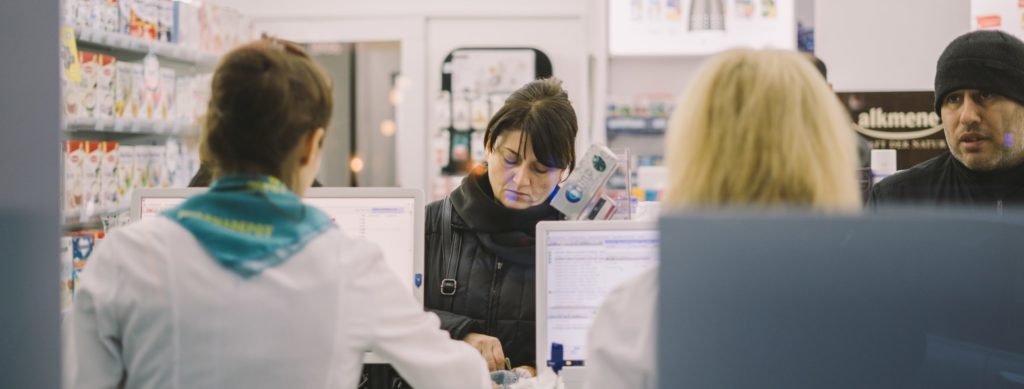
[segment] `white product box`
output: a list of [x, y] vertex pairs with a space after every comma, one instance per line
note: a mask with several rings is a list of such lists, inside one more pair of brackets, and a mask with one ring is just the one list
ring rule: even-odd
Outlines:
[[114, 117], [116, 100], [115, 95], [116, 64], [117, 64], [116, 58], [106, 55], [99, 55], [97, 59], [99, 65], [95, 84], [96, 106], [94, 113], [94, 117], [99, 118], [110, 118]]
[[127, 3], [128, 23], [128, 29], [131, 36], [138, 37], [149, 40], [157, 40], [159, 28], [159, 9], [156, 0], [132, 0]]
[[100, 28], [100, 8], [99, 4], [101, 0], [77, 0], [77, 7], [75, 7], [75, 25], [79, 27], [88, 28]]
[[165, 42], [175, 42], [173, 35], [175, 31], [174, 24], [174, 5], [172, 1], [168, 0], [162, 0], [157, 3], [156, 4], [158, 20], [158, 40]]
[[149, 181], [148, 188], [163, 188], [167, 187], [166, 183], [167, 179], [166, 160], [163, 146], [147, 146], [147, 152]]
[[122, 62], [117, 62], [114, 80], [114, 105], [115, 117], [120, 118], [136, 118], [138, 113], [137, 109], [132, 109], [133, 93], [132, 85], [133, 81], [132, 69], [133, 64]]
[[176, 42], [183, 47], [195, 50], [200, 49], [200, 36], [199, 7], [192, 3], [187, 3], [180, 1], [175, 1], [173, 6], [174, 28], [172, 35]]
[[119, 162], [118, 169], [118, 193], [121, 207], [126, 206], [131, 202], [132, 190], [136, 187], [135, 182], [135, 152], [135, 146], [120, 145], [118, 149], [118, 158]]
[[72, 238], [68, 236], [64, 236], [60, 238], [61, 258], [60, 276], [61, 304], [62, 311], [66, 311], [71, 308], [72, 298], [73, 274], [73, 250], [71, 244]]
[[101, 173], [100, 177], [101, 183], [101, 197], [100, 206], [106, 208], [114, 208], [120, 205], [118, 172], [119, 174], [119, 146], [118, 142], [108, 141], [102, 143], [102, 153], [103, 157], [101, 165]]
[[561, 186], [555, 198], [551, 201], [551, 205], [562, 213], [570, 220], [576, 220], [587, 217], [584, 213], [594, 198], [598, 197], [608, 179], [615, 171], [619, 163], [618, 158], [613, 152], [606, 147], [599, 145], [593, 145], [579, 162], [578, 166]]
[[61, 21], [62, 25], [72, 26], [76, 25], [77, 9], [78, 9], [80, 0], [62, 0], [61, 4], [62, 8], [61, 7], [62, 16]]
[[79, 51], [79, 58], [81, 69], [81, 80], [77, 88], [77, 95], [78, 101], [70, 104], [77, 104], [79, 113], [76, 117], [84, 117], [91, 118], [96, 117], [96, 113], [99, 100], [97, 93], [96, 87], [101, 69], [100, 58], [100, 54]]
[[143, 67], [142, 64], [136, 63], [132, 63], [129, 68], [131, 80], [130, 84], [131, 92], [131, 98], [129, 102], [130, 115], [129, 117], [138, 119], [146, 117], [145, 114], [144, 104], [146, 93], [146, 89], [144, 85]]
[[78, 211], [82, 206], [84, 202], [84, 193], [85, 189], [83, 185], [82, 174], [83, 164], [85, 156], [83, 141], [71, 140], [64, 143], [64, 167], [65, 181], [64, 179], [65, 202], [64, 207], [66, 211], [71, 212]]
[[117, 6], [119, 15], [118, 26], [118, 32], [127, 35], [132, 35], [131, 25], [132, 27], [132, 18], [133, 4], [134, 0], [118, 0]]
[[165, 187], [184, 187], [187, 185], [181, 185], [182, 176], [186, 174], [182, 168], [182, 158], [181, 149], [179, 141], [172, 139], [168, 139], [164, 151], [165, 157], [164, 170], [166, 173], [166, 178], [163, 182]]
[[134, 150], [133, 188], [148, 188], [150, 183], [149, 172], [148, 146], [136, 146], [132, 149]]
[[176, 75], [174, 70], [169, 68], [160, 68], [160, 80], [159, 84], [157, 112], [158, 112], [158, 119], [165, 120], [171, 120], [175, 119], [176, 79]]
[[154, 119], [159, 118], [160, 88], [160, 70], [159, 61], [156, 56], [151, 53], [144, 58], [142, 66], [142, 77], [143, 101], [142, 118], [147, 119]]
[[490, 112], [490, 108], [488, 100], [484, 98], [480, 98], [471, 100], [471, 120], [470, 127], [476, 131], [484, 131], [491, 117]]
[[120, 32], [120, 21], [118, 4], [118, 0], [98, 0], [98, 5], [97, 6], [98, 10], [99, 28], [105, 31], [112, 32]]
[[192, 121], [193, 103], [191, 98], [192, 94], [191, 88], [193, 80], [193, 78], [188, 76], [181, 76], [176, 79], [175, 84], [175, 118], [179, 120]]
[[101, 188], [102, 184], [101, 177], [101, 168], [103, 159], [102, 142], [94, 141], [85, 142], [85, 156], [83, 166], [83, 183], [86, 212], [91, 214], [101, 207]]

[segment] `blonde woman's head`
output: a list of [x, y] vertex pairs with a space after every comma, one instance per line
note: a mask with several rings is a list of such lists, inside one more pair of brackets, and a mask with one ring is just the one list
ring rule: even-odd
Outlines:
[[848, 116], [827, 84], [811, 63], [796, 53], [787, 51], [738, 49], [722, 53], [707, 60], [683, 95], [670, 120], [667, 135], [666, 156], [669, 172], [665, 200], [667, 207], [693, 209], [736, 207], [745, 208], [805, 208], [827, 212], [857, 211], [861, 206], [854, 136]]

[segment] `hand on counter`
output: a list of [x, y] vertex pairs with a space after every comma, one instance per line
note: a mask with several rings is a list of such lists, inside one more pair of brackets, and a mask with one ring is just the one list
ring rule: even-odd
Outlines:
[[479, 351], [487, 364], [489, 371], [494, 371], [504, 369], [505, 356], [499, 339], [497, 338], [477, 333], [470, 333], [462, 340]]

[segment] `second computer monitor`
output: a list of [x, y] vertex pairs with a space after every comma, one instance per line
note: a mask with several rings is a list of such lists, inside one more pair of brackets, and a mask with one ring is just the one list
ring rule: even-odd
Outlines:
[[586, 341], [590, 326], [598, 309], [609, 292], [624, 281], [656, 266], [658, 258], [658, 235], [654, 222], [616, 221], [559, 221], [539, 223], [537, 227], [537, 259], [536, 272], [537, 321], [536, 346], [537, 366], [544, 366], [551, 358], [551, 343], [562, 344], [567, 373], [577, 366], [583, 366], [586, 358]]

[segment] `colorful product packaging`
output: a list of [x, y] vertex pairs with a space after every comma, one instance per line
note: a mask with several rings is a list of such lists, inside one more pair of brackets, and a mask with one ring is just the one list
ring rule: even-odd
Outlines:
[[133, 148], [134, 162], [134, 171], [133, 184], [132, 188], [148, 188], [150, 183], [148, 151], [148, 146], [136, 146]]
[[100, 59], [100, 55], [95, 53], [79, 51], [79, 61], [81, 69], [81, 80], [78, 85], [75, 98], [79, 99], [76, 103], [79, 107], [79, 114], [74, 117], [85, 117], [90, 118], [95, 117], [98, 101], [96, 87], [101, 69]]
[[160, 68], [158, 100], [158, 105], [157, 110], [159, 119], [164, 120], [172, 120], [175, 118], [176, 88], [176, 75], [174, 70], [169, 68]]
[[175, 1], [173, 6], [174, 28], [172, 35], [176, 42], [183, 47], [195, 50], [201, 49], [200, 48], [199, 7], [192, 3], [188, 3], [180, 1]]
[[190, 121], [192, 120], [193, 103], [190, 98], [192, 94], [191, 90], [193, 78], [188, 76], [177, 77], [175, 81], [175, 118], [179, 120]]
[[130, 204], [132, 194], [132, 190], [136, 187], [135, 180], [135, 175], [136, 171], [135, 166], [135, 146], [120, 145], [118, 148], [118, 157], [119, 161], [118, 172], [118, 193], [122, 208]]
[[128, 12], [128, 29], [131, 36], [138, 37], [149, 40], [157, 40], [159, 31], [159, 6], [156, 0], [131, 0], [128, 4], [127, 8]]
[[77, 289], [83, 273], [88, 261], [96, 248], [105, 235], [102, 231], [88, 230], [71, 235], [72, 263], [72, 294]]
[[97, 59], [98, 69], [95, 86], [96, 106], [94, 117], [99, 118], [113, 118], [115, 113], [115, 92], [116, 68], [117, 62], [116, 58], [106, 55], [99, 55]]
[[580, 161], [579, 165], [561, 186], [555, 197], [551, 202], [551, 206], [563, 213], [570, 220], [576, 220], [585, 219], [589, 215], [584, 211], [589, 209], [592, 202], [600, 196], [605, 184], [618, 167], [619, 160], [615, 153], [602, 145], [593, 145]]
[[151, 53], [144, 58], [142, 65], [142, 84], [141, 82], [143, 97], [142, 102], [143, 106], [142, 111], [142, 117], [145, 119], [155, 119], [159, 117], [158, 113], [160, 100], [160, 70], [159, 61], [155, 55]]
[[147, 154], [149, 163], [149, 175], [150, 181], [148, 187], [151, 188], [164, 188], [169, 187], [168, 182], [168, 174], [166, 162], [165, 150], [165, 146], [148, 146], [148, 150]]
[[161, 0], [155, 4], [157, 12], [158, 24], [158, 40], [164, 42], [175, 42], [173, 34], [175, 32], [174, 23], [174, 6], [173, 2], [166, 0]]
[[60, 243], [61, 247], [60, 286], [61, 307], [63, 311], [70, 309], [72, 301], [73, 285], [73, 262], [72, 239], [69, 235], [61, 238]]
[[102, 142], [91, 141], [84, 142], [85, 156], [82, 170], [83, 172], [83, 183], [86, 209], [91, 213], [101, 206], [101, 188], [102, 184], [101, 177], [102, 173], [101, 168], [103, 159]]
[[131, 109], [131, 105], [133, 98], [132, 79], [133, 81], [132, 70], [133, 64], [119, 61], [116, 65], [116, 74], [114, 80], [114, 112], [116, 118], [135, 118], [139, 111]]
[[105, 31], [112, 32], [120, 32], [120, 20], [119, 9], [117, 0], [97, 0], [99, 28]]
[[100, 205], [105, 208], [114, 208], [120, 206], [119, 187], [118, 177], [119, 169], [119, 143], [112, 141], [102, 142], [102, 151], [103, 159], [101, 165], [101, 174], [100, 178], [101, 184], [101, 200]]
[[74, 16], [75, 26], [85, 28], [100, 28], [100, 2], [103, 0], [77, 0], [77, 6], [74, 7], [75, 17]]
[[64, 168], [65, 178], [64, 182], [65, 200], [65, 210], [71, 212], [77, 211], [83, 206], [84, 200], [83, 170], [83, 165], [85, 154], [83, 142], [75, 140], [70, 140], [65, 142], [64, 153]]
[[145, 118], [145, 103], [146, 89], [144, 85], [143, 65], [138, 63], [132, 63], [129, 68], [131, 81], [130, 80], [131, 98], [129, 102], [130, 118]]

